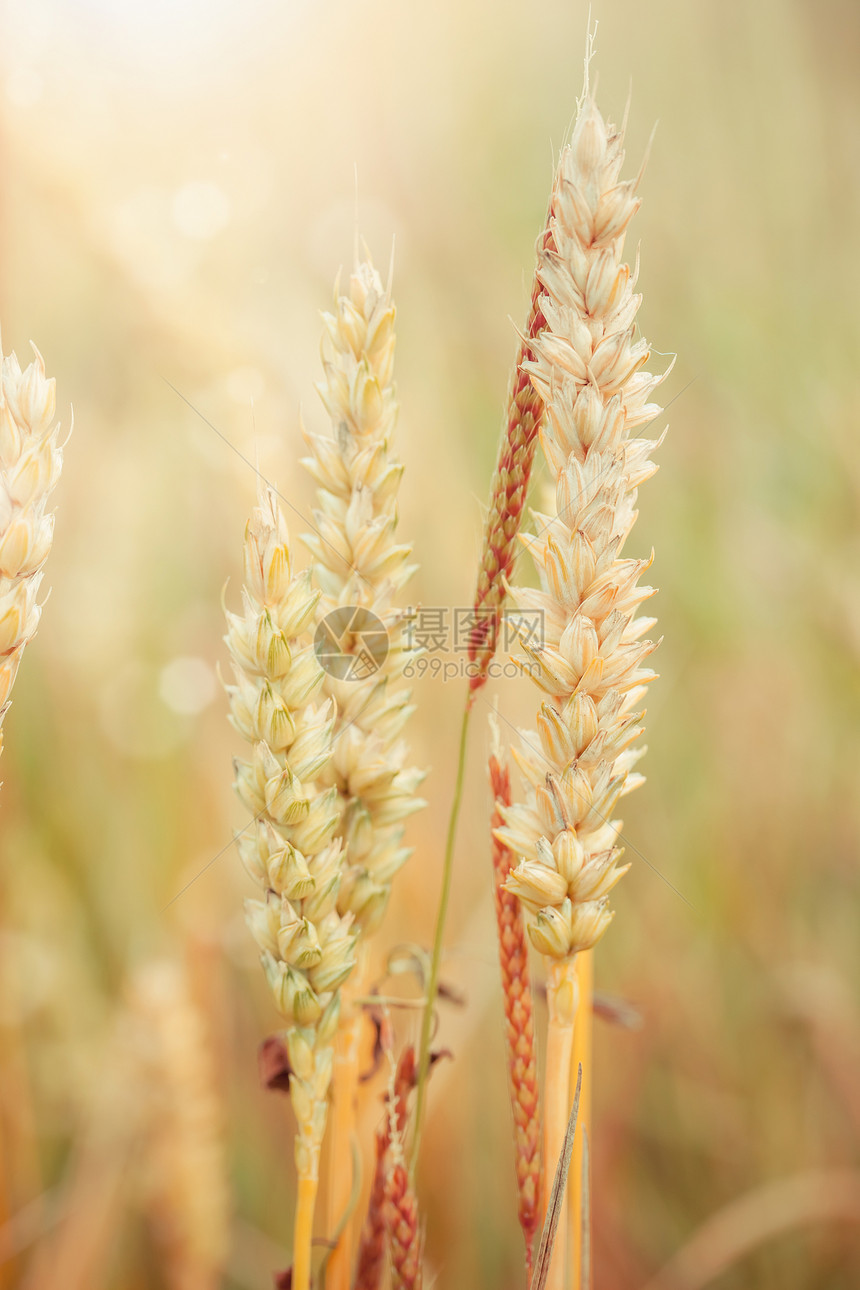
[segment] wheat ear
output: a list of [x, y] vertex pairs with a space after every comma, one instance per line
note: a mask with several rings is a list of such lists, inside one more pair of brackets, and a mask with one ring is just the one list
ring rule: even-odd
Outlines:
[[389, 1142], [387, 1126], [385, 1132], [377, 1133], [375, 1167], [367, 1213], [362, 1230], [358, 1252], [353, 1290], [380, 1290], [385, 1267], [386, 1237], [384, 1214], [386, 1154]]
[[227, 1247], [229, 1208], [222, 1118], [215, 1080], [214, 1061], [201, 1013], [194, 1001], [184, 974], [174, 962], [149, 963], [136, 977], [132, 994], [132, 1013], [142, 1045], [143, 1097], [147, 1108], [145, 1152], [149, 1162], [149, 1202], [166, 1255], [166, 1281], [175, 1290], [214, 1290], [221, 1282]]
[[[629, 266], [621, 260], [626, 229], [639, 204], [636, 181], [621, 181], [622, 133], [604, 121], [586, 87], [570, 144], [561, 155], [552, 197], [552, 246], [542, 250], [538, 272], [546, 329], [533, 343], [535, 360], [525, 365], [545, 404], [544, 454], [556, 480], [556, 515], [535, 515], [537, 533], [525, 540], [538, 568], [541, 590], [512, 589], [517, 606], [542, 612], [546, 637], [540, 646], [523, 643], [521, 665], [544, 693], [535, 733], [525, 733], [515, 754], [526, 788], [526, 800], [501, 809], [505, 824], [495, 835], [520, 858], [506, 885], [526, 908], [530, 938], [549, 963], [548, 1077], [545, 1102], [545, 1159], [550, 1169], [558, 1159], [568, 1110], [575, 1014], [590, 1015], [591, 999], [579, 997], [576, 957], [591, 950], [612, 919], [607, 895], [624, 872], [616, 842], [622, 824], [611, 818], [618, 799], [643, 780], [632, 769], [643, 750], [632, 747], [642, 732], [640, 705], [653, 672], [644, 664], [656, 645], [641, 638], [655, 620], [636, 616], [639, 605], [654, 593], [638, 581], [652, 561], [622, 558], [622, 548], [636, 517], [636, 488], [656, 470], [649, 459], [654, 443], [630, 434], [660, 411], [647, 398], [661, 379], [641, 371], [650, 354], [646, 342], [635, 338], [635, 316], [640, 305]], [[548, 1286], [561, 1290], [565, 1273], [564, 1233], [560, 1230]], [[581, 1167], [574, 1159], [572, 1193], [576, 1191]], [[591, 1072], [583, 1069], [583, 1088], [586, 1098]], [[574, 1269], [574, 1287], [580, 1286], [578, 1264]]]
[[366, 635], [344, 631], [340, 642], [354, 663], [345, 676], [327, 668], [322, 688], [336, 701], [335, 751], [325, 779], [336, 787], [346, 872], [337, 897], [340, 911], [353, 913], [358, 934], [371, 934], [381, 923], [394, 876], [412, 852], [403, 845], [403, 820], [425, 804], [415, 795], [424, 773], [407, 765], [408, 748], [401, 735], [413, 710], [410, 690], [400, 683], [410, 656], [404, 634], [404, 610], [397, 605], [397, 596], [415, 570], [409, 546], [396, 540], [398, 491], [403, 469], [392, 448], [397, 406], [394, 382], [395, 308], [369, 258], [357, 264], [343, 293], [336, 291], [334, 312], [324, 314], [323, 362], [325, 378], [318, 388], [332, 422], [329, 435], [305, 434], [313, 455], [303, 461], [318, 484], [317, 531], [303, 538], [313, 557], [313, 578], [321, 593], [316, 615], [318, 623], [338, 608], [355, 607], [381, 620], [384, 638], [365, 655]]
[[393, 1076], [388, 1103], [388, 1145], [384, 1159], [383, 1214], [391, 1262], [392, 1290], [421, 1290], [423, 1282], [422, 1245], [417, 1200], [405, 1155], [405, 1133], [409, 1110], [408, 1101], [416, 1076], [414, 1052], [410, 1047], [405, 1050]]
[[[531, 1280], [533, 1243], [540, 1217], [541, 1170], [539, 1097], [531, 989], [529, 981], [528, 948], [524, 919], [518, 899], [505, 888], [514, 857], [505, 845], [494, 836], [492, 841], [495, 905], [505, 1016], [505, 1033], [509, 1086], [513, 1113], [518, 1195], [518, 1214], [526, 1245], [527, 1283]], [[489, 760], [489, 774], [494, 803], [491, 830], [503, 826], [501, 809], [511, 803], [510, 773], [500, 745], [498, 723], [493, 722], [493, 747]]]
[[3, 744], [2, 724], [25, 644], [35, 635], [42, 611], [37, 599], [44, 564], [51, 549], [55, 516], [46, 508], [62, 469], [62, 450], [58, 443], [59, 425], [54, 423], [56, 402], [54, 378], [46, 378], [43, 358], [33, 345], [35, 358], [23, 372], [14, 352], [4, 357], [0, 345], [0, 752]]
[[295, 1142], [298, 1194], [294, 1230], [293, 1290], [309, 1290], [313, 1220], [340, 1002], [339, 988], [355, 964], [353, 916], [337, 912], [337, 899], [342, 873], [340, 840], [332, 840], [339, 821], [335, 789], [320, 787], [317, 780], [332, 756], [333, 705], [329, 699], [317, 707], [309, 701], [322, 685], [323, 673], [305, 634], [313, 619], [319, 593], [312, 590], [309, 573], [292, 574], [287, 527], [272, 490], [263, 488], [247, 527], [244, 546], [243, 615], [228, 614], [228, 642], [236, 684], [228, 687], [232, 723], [252, 747], [250, 762], [237, 762], [235, 788], [255, 819], [238, 842], [244, 864], [265, 893], [264, 899], [245, 902], [249, 926], [262, 952], [262, 962], [278, 1009], [284, 1019], [291, 1071], [290, 1092], [298, 1126]]
[[[545, 322], [541, 308], [542, 284], [536, 276], [525, 332], [520, 345], [509, 391], [506, 421], [493, 478], [482, 553], [473, 605], [473, 626], [470, 634], [468, 655], [471, 666], [469, 704], [473, 703], [476, 692], [486, 683], [489, 667], [496, 650], [507, 579], [511, 573], [543, 411], [543, 401], [523, 365], [535, 357], [530, 343], [544, 330]], [[551, 244], [549, 225], [542, 233], [538, 242], [539, 252]]]
[[386, 1116], [376, 1135], [375, 1170], [365, 1223], [362, 1231], [353, 1290], [378, 1290], [383, 1276], [387, 1243], [386, 1220], [386, 1186], [391, 1167], [392, 1133], [401, 1141], [406, 1130], [409, 1098], [415, 1085], [416, 1069], [414, 1048], [407, 1046], [401, 1054], [387, 1098]]
[[[337, 791], [338, 835], [343, 839], [343, 876], [338, 895], [338, 911], [353, 916], [362, 943], [378, 928], [386, 908], [394, 876], [412, 852], [403, 845], [405, 818], [425, 804], [415, 795], [423, 773], [407, 765], [408, 748], [402, 734], [413, 707], [401, 677], [409, 655], [405, 647], [403, 612], [396, 599], [414, 570], [409, 546], [396, 541], [398, 491], [403, 469], [392, 448], [397, 406], [394, 383], [395, 307], [369, 257], [356, 264], [343, 292], [336, 288], [333, 312], [324, 313], [323, 380], [318, 388], [332, 424], [329, 435], [305, 434], [312, 455], [304, 463], [318, 484], [317, 531], [304, 539], [313, 557], [313, 575], [321, 594], [315, 615], [321, 631], [335, 637], [344, 654], [326, 674], [322, 687], [337, 704], [333, 756], [323, 779]], [[335, 1051], [329, 1207], [329, 1229], [340, 1227], [350, 1194], [351, 1146], [355, 1125], [361, 1016], [351, 999], [364, 990], [361, 952], [358, 969], [346, 986]], [[349, 1218], [326, 1264], [326, 1290], [348, 1290], [355, 1223]]]
[[421, 1237], [416, 1196], [402, 1151], [400, 1156], [392, 1165], [386, 1177], [384, 1211], [391, 1258], [392, 1285], [394, 1290], [420, 1290], [423, 1282]]

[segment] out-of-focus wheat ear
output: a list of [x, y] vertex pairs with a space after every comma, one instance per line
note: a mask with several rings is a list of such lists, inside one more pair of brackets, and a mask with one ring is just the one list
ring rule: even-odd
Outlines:
[[[23, 372], [14, 352], [4, 357], [0, 344], [0, 727], [9, 705], [9, 699], [25, 645], [35, 634], [42, 610], [37, 601], [43, 567], [53, 543], [54, 513], [46, 508], [62, 469], [62, 449], [58, 444], [59, 424], [54, 422], [56, 403], [54, 378], [46, 378], [44, 360], [34, 345], [35, 358]], [[4, 736], [0, 728], [0, 752]]]
[[385, 1196], [385, 1162], [389, 1139], [387, 1130], [377, 1133], [374, 1176], [365, 1219], [361, 1234], [353, 1290], [377, 1290], [381, 1284], [385, 1266], [386, 1232], [383, 1211]]
[[422, 1253], [417, 1201], [404, 1159], [400, 1158], [388, 1169], [385, 1181], [384, 1213], [391, 1257], [392, 1287], [396, 1290], [422, 1290]]
[[404, 1141], [408, 1116], [408, 1099], [414, 1079], [414, 1055], [411, 1048], [404, 1051], [389, 1097], [388, 1111], [390, 1143], [386, 1154], [383, 1211], [391, 1263], [391, 1281], [393, 1290], [422, 1290], [422, 1244], [417, 1201], [405, 1158]]
[[[540, 335], [546, 324], [541, 307], [542, 284], [535, 277], [528, 319], [517, 357], [508, 398], [507, 415], [492, 483], [482, 554], [473, 606], [473, 620], [469, 643], [470, 679], [470, 701], [487, 680], [489, 666], [496, 651], [507, 579], [512, 570], [520, 525], [525, 504], [537, 440], [543, 415], [543, 402], [522, 365], [535, 357], [530, 342]], [[538, 241], [539, 253], [553, 246], [548, 222]]]
[[[27, 1266], [21, 1273], [8, 1258], [0, 1267], [12, 1275], [0, 1284], [4, 1290], [55, 1290], [60, 1268], [64, 1290], [86, 1290], [109, 1283], [115, 1263], [117, 1235], [134, 1200], [134, 1183], [141, 1178], [140, 1151], [147, 1115], [148, 1090], [142, 1086], [139, 1025], [129, 1035], [130, 1016], [126, 1010], [118, 1016], [97, 1053], [98, 1079], [87, 1086], [61, 1179], [55, 1191], [57, 1207], [53, 1224], [46, 1223], [43, 1211], [37, 1214], [35, 1245], [28, 1250]], [[14, 1225], [8, 1225], [2, 1235], [14, 1234]]]
[[[387, 1237], [385, 1210], [386, 1198], [386, 1178], [391, 1165], [392, 1117], [388, 1108], [384, 1120], [377, 1133], [375, 1169], [365, 1222], [362, 1230], [353, 1290], [378, 1290], [384, 1274]], [[408, 1099], [415, 1083], [415, 1050], [410, 1046], [403, 1051], [393, 1079], [393, 1103], [395, 1110], [395, 1122], [398, 1134], [402, 1136], [405, 1131], [408, 1114]]]
[[511, 804], [510, 772], [501, 749], [497, 721], [493, 720], [491, 726], [492, 748], [489, 760], [489, 773], [494, 802], [491, 828], [495, 904], [505, 1020], [505, 1037], [509, 1086], [513, 1114], [518, 1196], [518, 1214], [526, 1245], [527, 1283], [531, 1281], [533, 1243], [540, 1216], [541, 1166], [539, 1097], [532, 1000], [529, 977], [527, 938], [524, 919], [518, 899], [504, 888], [515, 860], [508, 848], [492, 834], [504, 821], [499, 807]]
[[148, 964], [138, 975], [133, 988], [132, 1017], [146, 1047], [140, 1063], [148, 1109], [144, 1150], [149, 1163], [147, 1203], [163, 1253], [166, 1283], [174, 1290], [213, 1290], [220, 1284], [226, 1257], [230, 1216], [223, 1114], [216, 1080], [215, 1061], [202, 1015], [183, 970], [168, 961]]

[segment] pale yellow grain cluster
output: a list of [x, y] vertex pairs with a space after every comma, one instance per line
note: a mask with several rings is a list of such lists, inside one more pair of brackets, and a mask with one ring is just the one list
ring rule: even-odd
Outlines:
[[286, 525], [273, 492], [263, 488], [245, 533], [243, 614], [228, 613], [228, 643], [236, 682], [228, 688], [232, 723], [251, 747], [250, 761], [236, 763], [236, 790], [255, 819], [238, 841], [244, 865], [263, 891], [263, 898], [246, 902], [247, 915], [277, 1007], [284, 1019], [292, 1071], [291, 1094], [297, 1118], [296, 1161], [301, 1177], [316, 1178], [332, 1067], [332, 1041], [338, 1025], [339, 987], [354, 966], [353, 914], [338, 912], [337, 903], [342, 877], [342, 844], [334, 835], [340, 820], [336, 788], [323, 786], [321, 778], [332, 756], [333, 705], [330, 699], [314, 704], [324, 678], [308, 635], [320, 594], [311, 588], [310, 572], [293, 573]]
[[512, 593], [520, 608], [543, 613], [544, 642], [536, 647], [525, 644], [522, 665], [544, 693], [535, 731], [523, 732], [515, 756], [526, 786], [525, 799], [502, 810], [506, 825], [496, 835], [521, 859], [506, 884], [525, 905], [532, 944], [553, 960], [565, 960], [596, 943], [612, 918], [608, 894], [624, 871], [616, 842], [622, 823], [612, 817], [617, 801], [643, 780], [632, 768], [645, 749], [633, 747], [642, 732], [642, 701], [653, 672], [645, 663], [656, 645], [643, 637], [656, 620], [637, 616], [638, 608], [654, 591], [638, 582], [651, 560], [625, 557], [623, 548], [636, 517], [637, 487], [656, 470], [649, 457], [655, 443], [632, 434], [661, 410], [648, 399], [660, 379], [642, 370], [650, 355], [646, 342], [636, 336], [635, 317], [640, 303], [629, 266], [622, 259], [626, 228], [639, 205], [635, 181], [620, 181], [623, 133], [604, 121], [591, 97], [585, 94], [570, 144], [561, 155], [552, 197], [551, 240], [539, 253], [540, 305], [548, 326], [532, 343], [536, 358], [526, 366], [545, 406], [544, 453], [556, 482], [555, 515], [535, 515], [536, 535], [524, 539], [537, 565], [541, 589], [513, 588]]
[[391, 448], [397, 410], [393, 381], [395, 308], [368, 258], [356, 266], [343, 293], [336, 290], [334, 312], [324, 314], [323, 381], [318, 387], [331, 421], [330, 434], [305, 434], [312, 454], [304, 463], [319, 486], [315, 533], [304, 538], [314, 560], [313, 575], [322, 594], [317, 614], [318, 622], [339, 607], [356, 607], [374, 614], [384, 626], [388, 642], [362, 665], [362, 634], [350, 635], [344, 645], [355, 655], [356, 666], [346, 679], [326, 674], [323, 689], [336, 703], [333, 756], [322, 778], [338, 790], [339, 832], [345, 846], [345, 870], [338, 897], [338, 911], [353, 914], [360, 932], [374, 931], [384, 915], [393, 877], [411, 853], [403, 844], [403, 820], [424, 804], [415, 795], [424, 773], [408, 766], [408, 748], [401, 734], [412, 710], [409, 690], [400, 683], [409, 654], [405, 646], [403, 613], [396, 598], [415, 568], [409, 562], [411, 548], [396, 541], [398, 487], [404, 470]]
[[4, 357], [0, 346], [0, 726], [8, 708], [10, 696], [25, 645], [35, 634], [42, 610], [37, 600], [44, 565], [53, 541], [54, 515], [47, 509], [50, 497], [62, 468], [62, 451], [58, 443], [59, 425], [55, 424], [55, 380], [46, 378], [43, 359], [34, 346], [35, 358], [23, 372], [15, 354]]
[[137, 1073], [145, 1127], [143, 1172], [149, 1204], [165, 1254], [165, 1270], [170, 1290], [213, 1290], [221, 1284], [229, 1229], [229, 1200], [221, 1104], [216, 1086], [214, 1057], [199, 1008], [192, 997], [184, 973], [174, 962], [149, 963], [137, 976], [132, 990], [131, 1013], [139, 1062]]

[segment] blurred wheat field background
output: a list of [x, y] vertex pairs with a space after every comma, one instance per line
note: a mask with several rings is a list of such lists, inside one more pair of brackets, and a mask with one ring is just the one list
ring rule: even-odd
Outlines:
[[[402, 531], [422, 565], [409, 594], [423, 606], [470, 606], [507, 379], [526, 306], [553, 163], [576, 109], [587, 15], [585, 4], [501, 2], [151, 3], [43, 0], [0, 9], [0, 317], [6, 351], [36, 341], [57, 384], [59, 416], [77, 426], [66, 452], [43, 623], [25, 656], [5, 725], [0, 850], [0, 1287], [62, 1284], [92, 1290], [199, 1290], [264, 1286], [289, 1257], [293, 1132], [287, 1101], [259, 1087], [256, 1046], [279, 1025], [240, 912], [250, 887], [230, 840], [246, 819], [229, 786], [236, 741], [225, 720], [222, 585], [236, 598], [242, 535], [260, 469], [303, 516], [313, 508], [298, 419], [318, 425], [318, 318], [339, 265], [350, 266], [356, 222], [381, 268], [394, 245]], [[596, 952], [597, 988], [634, 1003], [644, 1019], [638, 1032], [595, 1023], [594, 1282], [602, 1290], [642, 1287], [698, 1232], [688, 1265], [719, 1290], [842, 1290], [860, 1282], [860, 952], [858, 886], [860, 719], [860, 331], [855, 233], [860, 219], [860, 10], [850, 2], [655, 3], [596, 6], [600, 100], [617, 120], [633, 82], [627, 170], [635, 169], [658, 119], [638, 216], [644, 331], [678, 362], [663, 390], [669, 434], [641, 505], [635, 552], [654, 550], [661, 645], [648, 716], [647, 788], [623, 812], [633, 869], [617, 894], [616, 926]], [[433, 1075], [419, 1184], [430, 1265], [441, 1287], [518, 1287], [521, 1278], [489, 861], [484, 700], [477, 705], [443, 976], [464, 1002], [441, 1005], [437, 1042], [454, 1054]], [[431, 939], [465, 681], [418, 679], [411, 742], [431, 806], [410, 827], [416, 854], [399, 877], [377, 952]], [[489, 692], [506, 723], [528, 723], [535, 702], [528, 682], [502, 679]], [[722, 1272], [719, 1260], [777, 1214], [773, 1232]], [[384, 1075], [369, 1100], [364, 1132], [378, 1119]], [[294, 540], [308, 526], [288, 514]]]

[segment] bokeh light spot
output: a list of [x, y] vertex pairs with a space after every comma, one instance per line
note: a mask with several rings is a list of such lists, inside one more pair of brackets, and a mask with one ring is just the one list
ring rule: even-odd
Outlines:
[[175, 658], [161, 670], [159, 681], [159, 694], [165, 705], [173, 711], [185, 715], [195, 715], [207, 707], [214, 699], [217, 687], [214, 673], [210, 665], [203, 658], [189, 656]]

